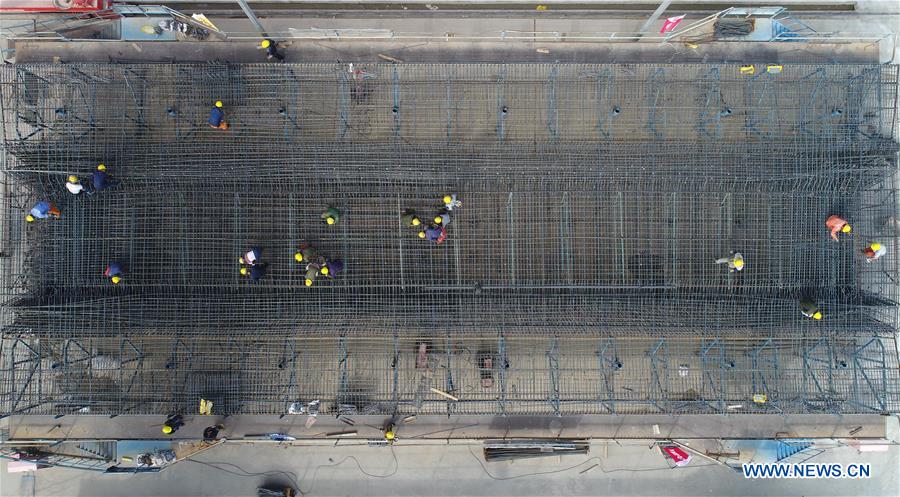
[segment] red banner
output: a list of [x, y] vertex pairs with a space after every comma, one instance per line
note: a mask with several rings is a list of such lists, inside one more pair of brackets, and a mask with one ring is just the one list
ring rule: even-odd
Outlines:
[[676, 446], [665, 446], [661, 448], [667, 456], [673, 460], [676, 466], [685, 466], [691, 461], [692, 457], [688, 452]]

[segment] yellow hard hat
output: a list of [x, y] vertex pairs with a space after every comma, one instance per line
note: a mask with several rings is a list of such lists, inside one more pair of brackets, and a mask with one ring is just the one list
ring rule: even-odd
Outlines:
[[240, 274], [243, 275], [247, 275], [248, 273], [248, 269], [242, 267], [240, 270]]
[[215, 107], [220, 108], [224, 107], [223, 106], [223, 102], [221, 101], [216, 101], [215, 103]]
[[244, 265], [245, 261], [243, 257], [242, 255], [240, 258], [239, 256], [239, 263]]
[[415, 217], [413, 217], [411, 223], [414, 226], [418, 226], [421, 224], [421, 220], [419, 218]]
[[323, 275], [327, 275], [329, 274], [329, 270], [328, 267], [323, 266], [320, 270], [320, 273]]
[[389, 440], [393, 440], [395, 439], [395, 435], [393, 431], [391, 430], [389, 430], [385, 432], [385, 439]]
[[173, 430], [172, 430], [171, 426], [167, 425], [164, 425], [162, 428], [162, 433], [167, 434], [171, 434]]
[[35, 220], [35, 219], [32, 215], [28, 214], [25, 218], [27, 222], [34, 222]]
[[816, 311], [813, 315], [813, 319], [817, 320], [821, 320], [823, 316], [821, 312], [820, 311]]
[[875, 242], [870, 245], [870, 247], [873, 251], [877, 251], [881, 249], [882, 247], [880, 243]]
[[329, 225], [331, 225], [335, 224], [335, 220], [334, 217], [330, 216], [329, 215], [326, 219], [326, 223]]
[[845, 233], [849, 233], [853, 230], [852, 229], [850, 224], [846, 224], [842, 227], [841, 232]]
[[110, 279], [113, 284], [117, 284], [121, 282], [122, 278], [121, 277], [117, 275], [118, 276], [114, 276]]
[[313, 285], [313, 280], [308, 278], [305, 281], [305, 285], [308, 287]]
[[97, 170], [101, 171], [105, 171], [106, 170], [106, 166], [102, 163], [97, 166]]
[[303, 260], [303, 256], [301, 252], [296, 252], [298, 253], [295, 253], [294, 257], [297, 262], [302, 262]]
[[434, 218], [434, 222], [437, 224], [441, 224], [443, 220], [442, 217], [443, 216], [437, 216]]
[[735, 267], [740, 268], [744, 266], [744, 260], [742, 259], [736, 259], [734, 262]]
[[78, 181], [78, 180], [77, 176], [71, 175], [68, 177], [68, 181], [71, 183], [77, 183]]
[[418, 234], [418, 237], [424, 239], [426, 237], [426, 233], [424, 231], [420, 231]]
[[443, 198], [443, 202], [446, 204], [450, 204], [452, 201], [452, 196], [448, 195], [445, 195]]
[[260, 46], [263, 48], [268, 48], [271, 44], [270, 40], [266, 39], [261, 41]]

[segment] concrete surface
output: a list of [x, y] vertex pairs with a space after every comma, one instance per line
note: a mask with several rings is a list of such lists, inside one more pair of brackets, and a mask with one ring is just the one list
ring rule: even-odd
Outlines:
[[[492, 417], [486, 416], [419, 416], [413, 424], [399, 424], [398, 435], [405, 439], [453, 439], [519, 437], [546, 437], [638, 439], [666, 438], [689, 439], [722, 438], [839, 438], [852, 436], [856, 438], [883, 438], [888, 436], [887, 426], [896, 425], [896, 418], [873, 415], [836, 416], [826, 415], [778, 416], [780, 415], [752, 415], [614, 416], [548, 417], [526, 416]], [[8, 425], [11, 440], [36, 439], [146, 439], [161, 438], [160, 430], [165, 418], [157, 416], [99, 416], [73, 415], [56, 419], [52, 416], [13, 416], [4, 420]], [[381, 428], [390, 418], [370, 416], [341, 417], [353, 421], [351, 426], [331, 416], [319, 416], [312, 428], [305, 428], [306, 415], [287, 415], [282, 418], [275, 416], [232, 416], [224, 419], [217, 416], [186, 416], [186, 426], [179, 430], [174, 438], [199, 438], [206, 427], [222, 421], [226, 427], [222, 435], [233, 440], [250, 435], [270, 433], [284, 433], [300, 438], [324, 438], [326, 432], [356, 429], [360, 438], [381, 438]]]
[[158, 474], [108, 475], [53, 468], [25, 474], [4, 475], [1, 488], [3, 496], [216, 496], [254, 496], [256, 486], [266, 483], [290, 484], [293, 479], [306, 496], [329, 495], [375, 496], [462, 495], [526, 496], [639, 495], [691, 496], [698, 495], [822, 495], [896, 496], [900, 491], [900, 447], [894, 446], [886, 453], [860, 453], [849, 447], [835, 447], [808, 461], [820, 463], [872, 463], [872, 477], [864, 480], [749, 480], [732, 470], [696, 456], [688, 467], [672, 469], [648, 440], [614, 443], [593, 443], [588, 456], [566, 456], [504, 462], [484, 463], [480, 444], [445, 445], [437, 442], [387, 447], [372, 447], [345, 444], [297, 447], [229, 442], [198, 455], [195, 460], [181, 462]]
[[[784, 43], [760, 43], [753, 45], [736, 45], [728, 43], [707, 43], [695, 48], [682, 44], [654, 44], [535, 42], [440, 42], [436, 41], [406, 42], [362, 42], [354, 43], [295, 40], [283, 51], [287, 62], [386, 62], [377, 55], [383, 54], [407, 63], [424, 62], [558, 62], [562, 63], [685, 62], [704, 62], [769, 63], [773, 62], [878, 63], [882, 58], [880, 45], [868, 43], [840, 44], [823, 44], [806, 46]], [[74, 43], [42, 41], [16, 42], [17, 63], [52, 62], [57, 58], [64, 62], [132, 62], [200, 62], [213, 61], [239, 63], [266, 62], [265, 56], [255, 41], [219, 42], [164, 42], [153, 44], [140, 44], [135, 42], [93, 41]]]
[[[861, 2], [858, 13], [808, 13], [797, 17], [822, 33], [840, 32], [868, 38], [860, 43], [700, 43], [696, 47], [680, 43], [601, 43], [584, 41], [590, 36], [626, 35], [639, 29], [645, 17], [638, 13], [592, 14], [552, 17], [536, 11], [529, 17], [509, 16], [504, 13], [468, 13], [438, 14], [439, 10], [373, 18], [367, 11], [334, 15], [260, 15], [263, 26], [270, 35], [281, 39], [296, 36], [305, 29], [358, 29], [390, 31], [407, 38], [400, 41], [328, 41], [296, 39], [286, 51], [288, 62], [348, 60], [369, 61], [382, 52], [408, 62], [458, 61], [519, 62], [535, 61], [546, 62], [715, 62], [887, 62], [897, 59], [896, 33], [900, 24], [900, 3]], [[259, 36], [247, 18], [229, 15], [211, 17], [212, 21], [231, 38], [229, 43], [216, 42], [138, 43], [109, 41], [89, 42], [16, 41], [16, 62], [35, 62], [52, 61], [54, 57], [70, 62], [98, 61], [137, 62], [209, 61], [254, 62], [265, 60], [262, 52], [256, 49]], [[703, 18], [705, 14], [691, 14], [684, 20], [684, 26]], [[580, 37], [578, 42], [554, 40], [555, 32], [564, 37]], [[547, 39], [530, 40], [530, 33], [544, 33]], [[878, 44], [873, 40], [891, 33], [895, 34]], [[428, 40], [413, 39], [419, 35], [432, 37]], [[504, 31], [508, 33], [504, 41], [500, 37]]]

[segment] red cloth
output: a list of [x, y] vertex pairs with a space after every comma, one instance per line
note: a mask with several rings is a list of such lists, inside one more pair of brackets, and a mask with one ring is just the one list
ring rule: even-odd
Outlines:
[[661, 35], [662, 34], [673, 31], [680, 22], [684, 19], [686, 15], [680, 15], [682, 16], [671, 17], [666, 19], [660, 31]]
[[683, 466], [689, 463], [691, 459], [691, 455], [684, 450], [679, 447], [675, 446], [666, 446], [661, 448], [666, 455], [672, 459], [677, 466]]

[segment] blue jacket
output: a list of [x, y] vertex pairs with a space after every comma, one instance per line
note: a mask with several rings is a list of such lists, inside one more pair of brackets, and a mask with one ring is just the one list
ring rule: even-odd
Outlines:
[[49, 212], [51, 209], [51, 205], [46, 201], [40, 201], [35, 204], [35, 206], [31, 209], [30, 214], [36, 218], [45, 219], [49, 217]]
[[98, 191], [110, 186], [109, 184], [108, 175], [103, 171], [95, 171], [92, 176], [92, 180], [94, 189]]
[[343, 271], [344, 265], [343, 261], [338, 259], [339, 260], [327, 260], [325, 264], [329, 271], [329, 275], [333, 276]]
[[123, 269], [121, 264], [117, 262], [110, 262], [107, 267], [104, 273], [104, 276], [111, 277], [123, 274]]
[[425, 229], [426, 238], [427, 240], [436, 242], [440, 238], [443, 233], [443, 229], [440, 227], [433, 226]]
[[210, 112], [210, 116], [208, 122], [212, 127], [218, 127], [223, 121], [225, 116], [224, 111], [217, 107], [213, 107]]
[[250, 279], [253, 281], [257, 281], [263, 277], [266, 273], [266, 264], [256, 264], [250, 268]]

